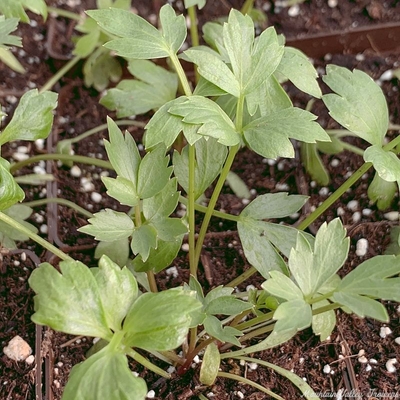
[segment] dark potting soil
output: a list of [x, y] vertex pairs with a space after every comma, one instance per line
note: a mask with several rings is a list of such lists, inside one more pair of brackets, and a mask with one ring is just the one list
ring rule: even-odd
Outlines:
[[[317, 393], [335, 393], [342, 389], [359, 389], [364, 398], [400, 396], [398, 373], [389, 373], [384, 364], [395, 357], [400, 363], [400, 346], [393, 341], [400, 335], [398, 304], [386, 303], [391, 320], [387, 325], [393, 333], [385, 338], [379, 337], [382, 323], [337, 312], [338, 324], [329, 340], [321, 343], [308, 328], [284, 345], [254, 356], [293, 371], [305, 379]], [[14, 335], [19, 335], [32, 346], [36, 359], [32, 365], [12, 361], [2, 354], [0, 358], [0, 400], [60, 399], [71, 367], [82, 360], [93, 342], [91, 338], [76, 338], [44, 328], [37, 328], [30, 320], [33, 310], [33, 294], [26, 281], [38, 262], [57, 260], [33, 242], [24, 242], [18, 247], [25, 250], [26, 257], [19, 252], [3, 255], [0, 265], [0, 340], [2, 348]], [[20, 76], [0, 63], [0, 100], [4, 111], [9, 115], [3, 122], [3, 127], [12, 115], [20, 96], [29, 88], [42, 86], [70, 58], [73, 23], [62, 18], [50, 18], [44, 24], [40, 17], [32, 16], [31, 26], [20, 24], [18, 33], [23, 39], [23, 49], [13, 50], [28, 72]], [[363, 162], [362, 158], [346, 151], [337, 155], [323, 155], [323, 161], [332, 178], [326, 189], [315, 185], [304, 171], [299, 159], [282, 159], [273, 164], [243, 148], [236, 158], [233, 169], [246, 183], [253, 196], [270, 192], [285, 191], [310, 195], [309, 206], [298, 216], [286, 219], [284, 223], [295, 224], [341, 185]], [[400, 20], [400, 1], [339, 0], [336, 4], [320, 0], [310, 0], [295, 8], [281, 7], [278, 2], [257, 1], [257, 8], [266, 10], [268, 20], [264, 25], [272, 24], [289, 38], [303, 35], [345, 30], [350, 27], [375, 26], [381, 23]], [[367, 198], [366, 191], [373, 175], [370, 169], [359, 182], [326, 212], [311, 229], [340, 215], [351, 239], [350, 256], [343, 269], [347, 272], [368, 258], [383, 253], [390, 241], [390, 230], [393, 225]], [[98, 104], [100, 93], [84, 85], [79, 64], [52, 89], [60, 94], [52, 132], [53, 146], [58, 140], [73, 137], [105, 122], [106, 115], [116, 116]], [[230, 281], [249, 268], [241, 248], [235, 224], [213, 218], [206, 238], [199, 279], [207, 290]], [[212, 387], [203, 387], [198, 380], [199, 363], [184, 375], [167, 381], [131, 362], [132, 369], [146, 379], [149, 390], [154, 390], [156, 399], [195, 399], [200, 393], [211, 399], [267, 399], [266, 395], [248, 386], [229, 380], [218, 379]], [[76, 230], [87, 222], [81, 215], [65, 206], [35, 207], [30, 221], [40, 229], [44, 237], [50, 235], [54, 242], [73, 257], [91, 266], [97, 265], [93, 255], [96, 242]], [[68, 167], [48, 162], [57, 182], [46, 188], [59, 196], [72, 201], [92, 212], [108, 207], [117, 208], [118, 204], [106, 195], [100, 177], [103, 171], [96, 167], [78, 164], [81, 177], [72, 176]], [[361, 54], [335, 54], [314, 61], [322, 73], [327, 63], [361, 69], [377, 80], [385, 71], [400, 67], [400, 51], [382, 54], [372, 47]], [[221, 366], [222, 370], [245, 376], [289, 400], [299, 399], [301, 395], [289, 381], [272, 371], [261, 367], [255, 369], [228, 359]], [[156, 276], [161, 289], [177, 286], [189, 278], [187, 253], [181, 251], [174, 265], [179, 273], [175, 276], [164, 271]], [[240, 0], [210, 1], [199, 13], [200, 24], [227, 15], [231, 7], [240, 8], [244, 1]], [[381, 81], [389, 107], [392, 123], [400, 123], [400, 103], [397, 78]], [[103, 131], [73, 146], [76, 154], [89, 155], [107, 159], [101, 140], [108, 135]], [[246, 205], [226, 185], [216, 207], [237, 215]], [[133, 0], [132, 4], [143, 17], [151, 19], [163, 1], [143, 2]], [[336, 128], [321, 102], [316, 100], [311, 111], [318, 115], [320, 124], [326, 128]], [[93, 7], [91, 1], [54, 1], [47, 4], [78, 11]], [[2, 156], [11, 160], [20, 145], [28, 146], [31, 155], [44, 152], [31, 143], [15, 143], [2, 149]], [[46, 198], [44, 187], [26, 185], [27, 201]], [[311, 98], [286, 85], [295, 105], [304, 108]], [[355, 255], [355, 245], [360, 238], [369, 239], [368, 253], [362, 257]], [[237, 289], [245, 290], [247, 285], [260, 286], [264, 279], [256, 274]], [[136, 127], [128, 127], [136, 141], [141, 142], [143, 130]], [[89, 191], [84, 191], [81, 182], [83, 176], [94, 185]], [[387, 211], [399, 211], [399, 201], [397, 196], [393, 203]], [[93, 201], [93, 191], [101, 195], [99, 202]], [[26, 167], [20, 173], [32, 173], [32, 167]], [[351, 200], [357, 200], [356, 208], [348, 207]], [[173, 3], [177, 9], [182, 9], [182, 1]], [[354, 139], [350, 143], [363, 146], [362, 142]], [[368, 363], [359, 361], [363, 353]], [[330, 366], [330, 373], [323, 372], [326, 365]], [[139, 118], [145, 122], [151, 115]]]

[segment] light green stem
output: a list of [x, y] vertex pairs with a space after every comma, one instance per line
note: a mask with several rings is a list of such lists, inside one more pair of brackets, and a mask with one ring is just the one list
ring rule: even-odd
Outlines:
[[75, 56], [75, 57], [68, 61], [61, 69], [57, 71], [57, 73], [52, 76], [39, 91], [39, 93], [41, 93], [47, 90], [50, 90], [58, 81], [60, 79], [71, 69], [73, 68], [73, 66], [82, 58], [79, 56]]
[[65, 17], [74, 20], [79, 21], [83, 18], [78, 14], [62, 9], [57, 8], [48, 6], [47, 9], [49, 13], [52, 13], [62, 17]]
[[93, 214], [83, 208], [79, 206], [73, 202], [66, 199], [58, 198], [46, 198], [42, 199], [28, 202], [21, 203], [26, 206], [33, 207], [40, 206], [45, 204], [54, 203], [67, 206], [71, 208], [88, 218], [92, 218]]
[[171, 379], [171, 375], [157, 366], [152, 363], [147, 359], [143, 356], [134, 350], [132, 349], [128, 349], [126, 353], [136, 361], [141, 364], [146, 368], [151, 371], [167, 379]]
[[250, 380], [239, 375], [223, 372], [218, 372], [217, 376], [220, 377], [235, 380], [241, 383], [250, 385], [260, 391], [265, 393], [274, 398], [278, 400], [285, 400], [285, 399], [266, 388]]
[[29, 159], [18, 162], [11, 165], [10, 170], [12, 174], [18, 170], [28, 165], [44, 160], [44, 161], [51, 160], [59, 160], [65, 162], [71, 161], [77, 163], [87, 164], [96, 166], [101, 168], [113, 170], [113, 168], [110, 162], [90, 157], [85, 156], [64, 154], [54, 153], [49, 154], [43, 154], [31, 157]]
[[[230, 148], [228, 155], [214, 190], [207, 208], [207, 211], [204, 217], [199, 234], [196, 246], [195, 260], [196, 270], [199, 261], [202, 248], [205, 237], [215, 206], [228, 174], [231, 168], [236, 155], [240, 148], [240, 143]], [[235, 128], [237, 133], [240, 134], [242, 130], [243, 120], [244, 96], [241, 95], [238, 100], [236, 114]]]
[[0, 211], [0, 220], [4, 222], [17, 230], [22, 233], [26, 235], [37, 243], [45, 248], [61, 259], [64, 260], [74, 261], [74, 259], [69, 256], [59, 249], [54, 246], [44, 239], [35, 233], [30, 230], [26, 227], [7, 215]]
[[344, 149], [352, 152], [358, 155], [364, 156], [364, 150], [359, 148], [358, 147], [342, 141], [341, 144], [343, 148]]
[[[190, 34], [192, 45], [192, 47], [196, 47], [199, 46], [199, 41], [198, 28], [196, 10], [196, 6], [192, 6], [188, 8], [188, 13], [190, 21]], [[194, 65], [195, 81], [197, 83], [199, 79], [200, 76], [198, 72], [197, 68], [195, 64], [192, 65]]]

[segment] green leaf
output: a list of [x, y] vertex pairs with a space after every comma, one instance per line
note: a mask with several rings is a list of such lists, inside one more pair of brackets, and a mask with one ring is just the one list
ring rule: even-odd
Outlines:
[[93, 52], [87, 59], [83, 68], [84, 80], [85, 86], [89, 87], [93, 86], [96, 90], [100, 92], [104, 90], [109, 86], [109, 82], [115, 82], [119, 81], [122, 75], [122, 67], [116, 58], [111, 53], [105, 49], [101, 52]]
[[145, 381], [141, 378], [134, 376], [129, 367], [127, 357], [123, 354], [113, 349], [110, 344], [81, 363], [74, 366], [71, 371], [68, 382], [63, 393], [62, 400], [74, 400], [78, 399], [93, 400], [103, 399], [114, 400], [141, 400], [145, 399], [147, 392], [147, 387]]
[[174, 9], [170, 5], [166, 4], [160, 10], [159, 16], [162, 29], [162, 34], [169, 48], [170, 54], [175, 53], [176, 54], [183, 44], [186, 38], [187, 32], [186, 21], [183, 15], [176, 16]]
[[183, 235], [187, 233], [187, 226], [181, 219], [177, 218], [166, 218], [153, 218], [150, 222], [152, 226], [156, 229], [157, 233], [157, 237], [165, 241], [174, 241], [178, 236]]
[[180, 345], [185, 339], [191, 324], [191, 320], [190, 313], [200, 310], [201, 304], [195, 297], [193, 292], [184, 291], [180, 288], [176, 288], [157, 293], [146, 293], [140, 296], [136, 301], [127, 316], [125, 320], [123, 329], [126, 333], [124, 340], [125, 345], [141, 348], [146, 350], [165, 351], [174, 349]]
[[94, 217], [88, 220], [90, 224], [79, 228], [78, 231], [94, 236], [96, 240], [110, 242], [117, 240], [126, 238], [132, 235], [134, 230], [134, 224], [131, 218], [126, 213], [114, 211], [110, 209], [106, 209], [94, 214]]
[[178, 203], [179, 196], [179, 192], [177, 190], [177, 182], [176, 178], [174, 178], [169, 180], [162, 190], [154, 196], [143, 200], [143, 214], [147, 220], [156, 219], [167, 217], [174, 211]]
[[300, 90], [317, 98], [321, 98], [322, 94], [317, 81], [318, 73], [306, 55], [296, 48], [285, 46], [283, 56], [277, 70], [281, 74], [289, 80]]
[[254, 48], [251, 55], [251, 65], [250, 72], [247, 77], [247, 80], [243, 88], [245, 94], [248, 94], [252, 92], [269, 79], [278, 66], [284, 53], [284, 46], [280, 45], [278, 39], [275, 29], [271, 27], [262, 32], [255, 42]]
[[389, 182], [381, 178], [377, 172], [376, 172], [373, 179], [368, 188], [367, 194], [369, 199], [374, 203], [376, 202], [379, 210], [385, 210], [389, 208], [393, 201], [398, 190], [397, 183], [393, 182]]
[[79, 38], [76, 43], [73, 52], [73, 54], [82, 58], [86, 58], [98, 47], [99, 43], [100, 33], [101, 33], [99, 29], [93, 29], [86, 34], [80, 37]]
[[[313, 315], [312, 320], [312, 325], [313, 333], [320, 336], [321, 341], [327, 340], [327, 339], [331, 334], [336, 325], [336, 313], [332, 310], [319, 314]], [[332, 303], [327, 300], [323, 300], [312, 304], [312, 310], [314, 311], [322, 307], [327, 306]]]
[[373, 145], [382, 145], [382, 141], [387, 131], [389, 122], [388, 111], [386, 100], [381, 89], [368, 75], [361, 71], [356, 69], [352, 72], [345, 68], [332, 65], [328, 65], [326, 69], [327, 73], [322, 79], [336, 94], [331, 94], [323, 95], [322, 99], [329, 110], [330, 115], [339, 123], [347, 129]]
[[129, 258], [129, 243], [128, 238], [124, 238], [110, 242], [99, 242], [96, 247], [94, 257], [97, 259], [104, 255], [108, 256], [111, 260], [121, 267], [125, 266]]
[[212, 336], [223, 343], [231, 343], [237, 346], [241, 345], [237, 337], [243, 335], [243, 333], [237, 329], [229, 326], [223, 326], [220, 320], [214, 316], [208, 315], [203, 322], [204, 327], [208, 335]]
[[398, 157], [392, 152], [383, 150], [380, 145], [374, 145], [367, 148], [364, 152], [364, 158], [365, 162], [371, 162], [380, 177], [386, 181], [391, 182], [400, 181], [400, 161]]
[[60, 265], [61, 275], [50, 263], [43, 263], [33, 271], [28, 281], [30, 286], [37, 293], [34, 298], [35, 312], [31, 318], [36, 324], [48, 326], [55, 330], [75, 335], [98, 337], [109, 340], [112, 334], [107, 324], [106, 316], [97, 283], [90, 269], [80, 262], [76, 261], [62, 261]]
[[[22, 47], [22, 40], [19, 36], [10, 35], [10, 33], [16, 30], [18, 25], [19, 19], [17, 18], [9, 18], [5, 19], [4, 15], [0, 15], [0, 48], [8, 48], [8, 46], [15, 46]], [[1, 5], [0, 8], [1, 10]]]
[[323, 141], [330, 141], [329, 137], [319, 124], [313, 121], [318, 117], [310, 113], [301, 109], [293, 107], [288, 109], [280, 110], [255, 120], [243, 128], [245, 138], [250, 148], [259, 154], [267, 158], [288, 157], [294, 158], [294, 150], [289, 138], [298, 140], [309, 143], [315, 143], [316, 140]]
[[193, 93], [195, 95], [203, 96], [207, 97], [218, 96], [222, 96], [227, 94], [226, 92], [207, 80], [201, 76], [197, 84]]
[[139, 203], [140, 199], [136, 191], [134, 184], [129, 180], [120, 176], [119, 175], [116, 179], [108, 177], [101, 177], [102, 181], [107, 189], [107, 194], [117, 200], [123, 205], [127, 205], [132, 207], [137, 205]]
[[[16, 203], [22, 201], [25, 197], [25, 193], [17, 183], [9, 171], [10, 169], [10, 163], [6, 160], [0, 157], [0, 210], [4, 210], [7, 209]], [[2, 137], [0, 134], [0, 139]]]
[[0, 46], [0, 60], [6, 65], [16, 72], [23, 74], [26, 72], [23, 66], [9, 49], [1, 48]]
[[[12, 250], [17, 248], [15, 241], [26, 241], [30, 239], [26, 234], [22, 233], [17, 229], [9, 225], [2, 221], [0, 221], [0, 247]], [[2, 211], [2, 212], [15, 220], [33, 232], [37, 234], [37, 228], [33, 225], [25, 221], [32, 214], [33, 210], [29, 207], [22, 204], [15, 204], [10, 207]]]
[[47, 17], [47, 6], [44, 0], [2, 0], [0, 4], [0, 11], [7, 18], [15, 17], [26, 23], [30, 23], [30, 20], [24, 9], [25, 8], [37, 14], [42, 15], [45, 20]]
[[344, 149], [343, 143], [339, 138], [334, 135], [330, 135], [331, 142], [317, 142], [317, 149], [322, 152], [326, 154], [336, 154], [340, 153], [345, 150]]
[[251, 193], [246, 184], [240, 177], [240, 176], [235, 173], [231, 171], [229, 171], [227, 176], [226, 178], [226, 182], [232, 190], [237, 197], [244, 199], [249, 199], [252, 197]]
[[169, 156], [165, 156], [166, 150], [165, 145], [159, 145], [150, 151], [152, 152], [147, 153], [141, 162], [139, 168], [138, 175], [137, 188], [138, 196], [143, 199], [151, 197], [155, 195], [162, 190], [167, 183], [172, 172], [172, 167], [168, 167], [169, 160]]
[[206, 4], [206, 0], [184, 0], [184, 4], [186, 9], [190, 8], [188, 7], [196, 6], [199, 8], [197, 9], [202, 9], [205, 5]]
[[49, 135], [53, 120], [53, 111], [57, 104], [57, 94], [52, 92], [47, 92], [39, 93], [37, 89], [32, 89], [24, 94], [21, 98], [13, 117], [10, 122], [0, 135], [0, 146], [10, 141], [19, 140], [28, 140], [32, 141], [45, 138]]
[[236, 97], [240, 97], [240, 86], [238, 81], [235, 76], [226, 64], [217, 56], [209, 52], [203, 50], [189, 49], [183, 53], [188, 56], [191, 61], [197, 65], [198, 69], [198, 73], [211, 83]]
[[313, 143], [301, 143], [300, 151], [302, 163], [304, 166], [308, 174], [310, 174], [311, 178], [321, 185], [326, 186], [330, 183], [330, 179], [329, 175], [318, 153], [317, 148], [318, 145]]
[[149, 256], [151, 248], [157, 248], [157, 231], [152, 225], [144, 224], [139, 227], [135, 228], [132, 235], [131, 247], [132, 251], [135, 255], [140, 254], [143, 260], [146, 261]]
[[182, 237], [178, 237], [173, 240], [166, 241], [160, 240], [157, 241], [157, 249], [150, 249], [150, 253], [146, 261], [143, 261], [143, 257], [139, 255], [132, 260], [132, 265], [135, 271], [140, 272], [146, 272], [151, 270], [155, 273], [157, 273], [168, 267], [175, 259], [181, 247], [182, 243]]
[[273, 318], [277, 321], [274, 329], [277, 333], [282, 332], [290, 332], [295, 333], [304, 329], [310, 326], [312, 322], [312, 313], [310, 305], [306, 303], [303, 299], [294, 299], [283, 303], [279, 305], [274, 314]]
[[220, 356], [219, 352], [218, 347], [214, 342], [211, 342], [206, 348], [202, 362], [200, 372], [200, 378], [199, 376], [200, 382], [204, 385], [211, 386], [216, 380], [220, 365]]
[[252, 308], [252, 304], [243, 301], [238, 299], [231, 295], [227, 296], [221, 296], [216, 298], [209, 301], [206, 296], [206, 304], [204, 310], [205, 313], [209, 315], [219, 315], [217, 314], [226, 315], [239, 315], [242, 311], [248, 310]]
[[346, 238], [346, 231], [338, 218], [328, 224], [324, 223], [317, 233], [313, 251], [311, 246], [303, 234], [299, 232], [296, 247], [292, 249], [289, 258], [289, 268], [302, 292], [307, 298], [311, 298], [343, 265], [347, 257], [349, 248], [349, 238]]
[[112, 34], [122, 38], [113, 40], [105, 44], [106, 47], [117, 52], [118, 55], [126, 58], [139, 59], [163, 58], [169, 56], [168, 47], [166, 42], [160, 31], [144, 19], [137, 15], [125, 10], [113, 8], [87, 11], [88, 15], [98, 22], [101, 28]]
[[259, 110], [262, 117], [274, 112], [292, 107], [292, 103], [289, 97], [277, 80], [274, 76], [270, 76], [268, 79], [264, 80], [262, 84], [246, 96], [246, 102], [249, 113], [253, 115]]
[[261, 195], [256, 198], [248, 205], [245, 208], [240, 215], [242, 217], [248, 217], [259, 220], [264, 219], [281, 218], [286, 217], [296, 212], [307, 202], [308, 198], [307, 196], [297, 195], [288, 195], [288, 193], [282, 192], [277, 193], [272, 193]]
[[251, 219], [245, 219], [237, 222], [238, 231], [245, 255], [250, 264], [255, 267], [260, 274], [268, 280], [270, 270], [287, 271], [287, 267], [283, 259], [276, 249], [265, 236], [265, 223], [262, 221], [258, 221]]
[[202, 28], [203, 33], [203, 37], [206, 43], [213, 49], [220, 54], [221, 58], [227, 63], [229, 62], [229, 57], [227, 52], [224, 46], [223, 35], [223, 27], [220, 23], [214, 22], [206, 22]]
[[99, 262], [99, 268], [95, 268], [91, 269], [98, 285], [100, 296], [103, 306], [107, 324], [114, 332], [120, 330], [122, 321], [125, 317], [135, 300], [138, 294], [138, 285], [132, 273], [125, 267], [122, 270], [119, 266], [106, 256], [102, 256]]
[[[400, 273], [400, 258], [388, 254], [383, 256], [377, 256], [364, 262], [348, 274], [343, 278], [334, 295], [335, 300], [343, 304], [339, 297], [343, 294], [350, 296], [369, 296], [385, 300], [400, 301], [400, 293], [399, 289], [400, 279], [397, 275]], [[349, 304], [344, 304], [350, 308]], [[395, 276], [397, 277], [391, 278], [389, 277]], [[365, 315], [369, 315], [367, 312]]]
[[175, 97], [178, 86], [178, 82], [177, 75], [166, 70], [147, 60], [134, 60], [129, 63], [129, 71], [140, 80], [124, 80], [119, 83], [116, 88], [110, 89], [107, 93], [99, 102], [110, 110], [117, 110], [117, 115], [119, 118], [145, 113], [153, 109], [157, 109]]
[[174, 105], [182, 103], [186, 101], [186, 97], [180, 97], [167, 103], [160, 108], [153, 116], [145, 127], [146, 130], [144, 140], [146, 150], [152, 148], [160, 143], [164, 143], [168, 149], [175, 141], [179, 134], [184, 128], [184, 124], [181, 117], [170, 114], [169, 109]]
[[240, 138], [232, 121], [218, 105], [210, 99], [200, 96], [194, 96], [194, 95], [187, 98], [184, 102], [172, 106], [168, 111], [172, 114], [179, 116], [183, 118], [183, 122], [191, 124], [201, 124], [201, 126], [197, 132], [199, 134], [216, 138], [220, 143], [229, 146], [237, 145], [240, 141]]
[[272, 277], [262, 284], [262, 288], [274, 296], [289, 301], [299, 299], [303, 299], [303, 294], [299, 288], [290, 278], [279, 271], [270, 271], [269, 274]]
[[[207, 139], [203, 138], [194, 144], [196, 156], [195, 177], [194, 183], [195, 191], [194, 196], [197, 200], [214, 181], [221, 171], [227, 155], [227, 147], [217, 142], [217, 140], [212, 138]], [[173, 157], [174, 173], [177, 178], [179, 183], [188, 194], [189, 188], [189, 178], [187, 173], [189, 166], [188, 146], [186, 146], [181, 153], [175, 151]]]
[[108, 157], [112, 165], [118, 176], [122, 177], [132, 182], [132, 183], [136, 188], [137, 182], [137, 176], [141, 159], [140, 160], [140, 155], [135, 142], [131, 135], [127, 131], [124, 136], [121, 131], [111, 118], [107, 118], [107, 122], [110, 141], [104, 140], [104, 142]]

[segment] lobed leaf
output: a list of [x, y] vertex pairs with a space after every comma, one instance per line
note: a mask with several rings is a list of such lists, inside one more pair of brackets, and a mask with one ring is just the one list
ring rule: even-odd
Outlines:
[[[336, 325], [336, 315], [334, 310], [330, 310], [313, 316], [312, 319], [312, 329], [314, 334], [320, 336], [320, 340], [323, 341], [328, 339]], [[328, 300], [323, 300], [312, 304], [312, 310], [315, 311], [324, 306], [331, 304]]]
[[365, 73], [356, 69], [352, 72], [345, 68], [333, 65], [328, 65], [326, 69], [327, 74], [321, 79], [336, 93], [323, 95], [322, 99], [329, 110], [330, 115], [339, 123], [347, 129], [373, 145], [381, 146], [383, 139], [387, 132], [389, 121], [388, 110], [386, 100], [380, 87]]
[[259, 154], [267, 158], [288, 157], [294, 158], [294, 150], [289, 138], [298, 140], [309, 143], [315, 143], [317, 140], [322, 141], [330, 141], [329, 137], [319, 124], [315, 122], [316, 116], [306, 111], [293, 107], [294, 108], [283, 109], [259, 118], [251, 122], [243, 128], [245, 138], [250, 148]]
[[6, 18], [10, 18], [15, 17], [26, 23], [30, 23], [30, 20], [24, 9], [25, 8], [37, 14], [42, 15], [45, 20], [47, 17], [47, 6], [44, 0], [2, 0], [0, 3], [0, 12], [5, 15]]
[[99, 289], [95, 278], [90, 269], [80, 262], [76, 261], [61, 261], [60, 266], [61, 274], [50, 263], [43, 263], [33, 271], [28, 281], [36, 296], [34, 297], [35, 311], [31, 318], [36, 324], [48, 326], [56, 330], [75, 335], [98, 337], [109, 340], [112, 334], [109, 328]]
[[279, 193], [270, 193], [259, 196], [248, 205], [244, 209], [241, 213], [240, 216], [245, 218], [248, 217], [259, 220], [264, 219], [281, 218], [286, 217], [296, 212], [307, 202], [308, 198], [307, 196], [297, 195], [288, 195], [288, 193], [283, 192]]
[[128, 238], [124, 238], [110, 242], [99, 242], [96, 247], [94, 257], [99, 260], [104, 254], [108, 257], [115, 263], [121, 267], [125, 266], [128, 262], [130, 250], [129, 242]]
[[96, 10], [85, 11], [89, 16], [98, 22], [101, 28], [108, 32], [122, 38], [112, 40], [105, 44], [105, 47], [115, 51], [119, 55], [123, 57], [135, 59], [142, 59], [163, 58], [169, 56], [168, 47], [166, 42], [161, 32], [144, 19], [137, 15], [125, 10], [113, 8]]
[[303, 294], [299, 288], [290, 278], [279, 271], [269, 271], [270, 278], [262, 284], [262, 288], [274, 296], [289, 301], [299, 299], [303, 299]]
[[310, 326], [312, 322], [312, 315], [311, 306], [302, 299], [294, 299], [283, 303], [279, 305], [274, 314], [273, 318], [277, 321], [275, 324], [274, 330], [278, 335], [280, 332], [285, 333], [290, 332], [294, 334]]
[[280, 63], [276, 70], [289, 80], [300, 90], [317, 98], [321, 98], [322, 94], [317, 81], [318, 73], [306, 55], [296, 48], [286, 46]]
[[9, 123], [0, 135], [0, 146], [10, 141], [21, 140], [27, 140], [32, 141], [45, 138], [49, 135], [53, 120], [53, 111], [57, 104], [57, 94], [52, 92], [47, 92], [39, 93], [37, 89], [32, 89], [24, 94], [21, 98], [13, 117]]
[[[4, 15], [0, 15], [0, 48], [8, 48], [8, 46], [15, 46], [22, 47], [22, 39], [19, 37], [14, 35], [10, 35], [10, 33], [16, 30], [18, 25], [19, 19], [17, 18], [5, 18]], [[1, 10], [1, 5], [0, 8]]]
[[108, 177], [101, 177], [102, 181], [107, 189], [107, 194], [117, 200], [120, 204], [125, 205], [131, 206], [131, 207], [135, 206], [139, 203], [140, 199], [136, 191], [134, 184], [129, 180], [118, 175], [116, 179]]
[[131, 246], [132, 251], [135, 255], [139, 254], [145, 262], [149, 256], [151, 249], [157, 249], [157, 231], [155, 227], [148, 224], [144, 224], [139, 227], [135, 228], [132, 233], [132, 237]]
[[134, 230], [134, 224], [131, 218], [126, 213], [114, 211], [110, 209], [106, 209], [94, 214], [94, 217], [88, 220], [90, 224], [84, 226], [78, 229], [78, 231], [94, 236], [96, 240], [110, 242], [117, 240], [126, 238], [132, 235]]
[[135, 188], [137, 185], [137, 176], [141, 160], [140, 155], [135, 142], [131, 135], [127, 131], [124, 136], [121, 131], [113, 120], [108, 117], [107, 122], [110, 141], [104, 140], [106, 150], [109, 160], [111, 163], [118, 176], [126, 179], [132, 183]]
[[136, 301], [127, 316], [125, 320], [123, 329], [126, 333], [124, 340], [124, 345], [136, 347], [148, 350], [163, 351], [171, 350], [179, 346], [185, 339], [191, 324], [191, 319], [190, 314], [199, 311], [201, 307], [201, 303], [194, 297], [194, 293], [182, 290], [178, 288], [156, 293], [146, 293], [140, 296]]
[[132, 273], [125, 267], [122, 269], [107, 256], [102, 256], [99, 262], [99, 268], [95, 268], [91, 269], [98, 285], [100, 297], [102, 303], [107, 324], [114, 332], [121, 330], [121, 324], [138, 295], [138, 285]]
[[186, 22], [185, 18], [182, 14], [178, 16], [175, 13], [174, 9], [170, 5], [166, 4], [160, 10], [159, 16], [162, 29], [162, 34], [168, 46], [170, 55], [172, 53], [176, 54], [183, 44], [186, 38], [187, 32]]
[[204, 319], [203, 324], [207, 334], [215, 338], [223, 343], [231, 343], [237, 346], [241, 345], [237, 337], [244, 334], [239, 330], [230, 326], [223, 326], [219, 319], [212, 315], [209, 315]]
[[197, 132], [202, 135], [214, 137], [222, 144], [228, 146], [232, 146], [237, 144], [240, 142], [240, 138], [232, 121], [218, 105], [210, 99], [200, 96], [193, 95], [189, 97], [184, 101], [171, 107], [168, 111], [172, 114], [182, 117], [182, 121], [190, 124], [201, 125]]

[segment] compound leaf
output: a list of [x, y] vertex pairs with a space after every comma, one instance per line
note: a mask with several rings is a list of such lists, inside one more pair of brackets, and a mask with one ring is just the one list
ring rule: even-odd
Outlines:
[[373, 145], [382, 146], [382, 141], [387, 132], [389, 121], [388, 110], [386, 100], [380, 87], [365, 73], [356, 69], [352, 72], [345, 68], [333, 65], [328, 65], [326, 69], [327, 73], [322, 79], [335, 93], [323, 95], [322, 99], [329, 110], [330, 115], [339, 123], [347, 129]]

